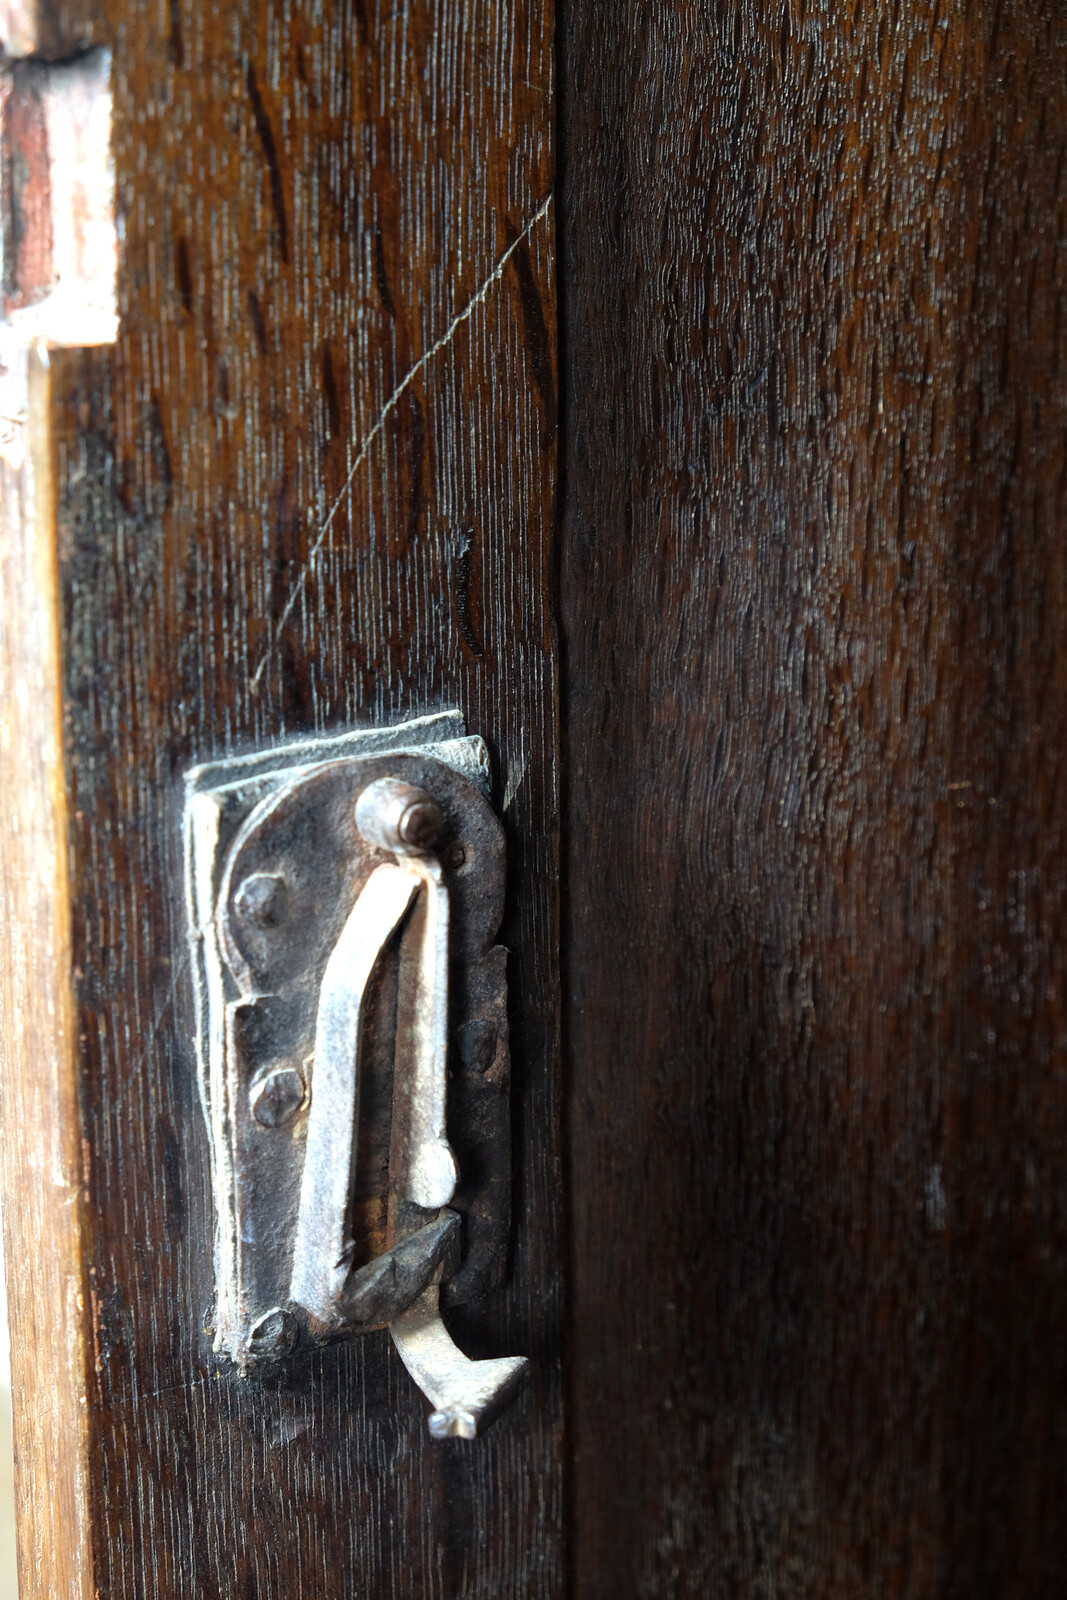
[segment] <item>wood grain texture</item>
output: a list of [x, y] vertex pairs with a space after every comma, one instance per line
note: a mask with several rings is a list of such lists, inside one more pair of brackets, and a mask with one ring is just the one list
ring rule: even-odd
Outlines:
[[1060, 4], [690, 4], [568, 0], [563, 27], [564, 625], [574, 1296], [571, 1324], [576, 1593], [593, 1597], [1044, 1597], [1060, 1591], [1067, 1550], [1067, 989], [1067, 590], [1065, 586], [1067, 374], [1067, 15]]
[[[86, 1265], [92, 1326], [88, 1396], [92, 1576], [101, 1597], [537, 1597], [557, 1597], [562, 1583], [559, 1341], [556, 661], [548, 571], [554, 476], [555, 380], [551, 193], [552, 15], [540, 4], [297, 7], [274, 0], [151, 7], [116, 0], [92, 19], [92, 41], [113, 49], [114, 149], [120, 230], [120, 338], [115, 349], [53, 354], [51, 410], [79, 1084], [87, 1166]], [[517, 1217], [509, 1286], [486, 1315], [456, 1311], [452, 1325], [472, 1353], [529, 1353], [535, 1370], [530, 1392], [474, 1446], [428, 1439], [424, 1408], [383, 1333], [323, 1351], [272, 1377], [241, 1381], [213, 1358], [202, 1328], [212, 1289], [206, 1135], [196, 1100], [180, 841], [181, 775], [191, 763], [315, 730], [388, 721], [457, 704], [492, 748], [509, 839], [511, 887], [503, 937], [511, 952]]]
[[[59, 685], [58, 585], [49, 451], [9, 447], [0, 460], [0, 502], [4, 531], [0, 557], [0, 888], [0, 1152], [8, 1314], [15, 1333], [11, 1354], [20, 1594], [88, 1600], [90, 1585], [85, 1387], [87, 1330], [82, 1205], [83, 1174], [77, 1109], [76, 1032], [71, 969], [71, 916], [65, 844], [68, 820]], [[47, 374], [34, 360], [23, 435], [47, 447]]]

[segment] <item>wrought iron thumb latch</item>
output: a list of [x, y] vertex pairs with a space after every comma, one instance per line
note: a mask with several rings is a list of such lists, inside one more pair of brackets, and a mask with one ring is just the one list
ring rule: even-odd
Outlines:
[[[471, 1361], [454, 1345], [441, 1315], [442, 1286], [469, 1300], [501, 1280], [507, 1243], [508, 1077], [504, 952], [491, 944], [503, 909], [504, 836], [486, 798], [487, 754], [452, 714], [393, 729], [357, 734], [196, 769], [188, 777], [186, 816], [190, 917], [197, 979], [201, 1089], [210, 1134], [216, 1211], [214, 1345], [245, 1369], [298, 1347], [387, 1326], [402, 1360], [432, 1405], [431, 1434], [472, 1438], [513, 1396], [526, 1375], [524, 1357]], [[475, 1155], [466, 1188], [448, 1136], [450, 1044], [457, 1040], [460, 1082], [459, 1133]]]

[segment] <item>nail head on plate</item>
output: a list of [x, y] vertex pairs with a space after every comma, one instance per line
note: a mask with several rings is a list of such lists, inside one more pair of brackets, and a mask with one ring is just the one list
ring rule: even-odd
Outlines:
[[306, 1092], [305, 1080], [295, 1067], [283, 1066], [269, 1071], [253, 1083], [250, 1092], [250, 1104], [255, 1120], [265, 1127], [278, 1127], [290, 1121], [303, 1103]]
[[444, 824], [443, 812], [437, 801], [426, 791], [397, 778], [387, 776], [371, 782], [360, 794], [356, 802], [355, 815], [357, 828], [368, 842], [385, 850], [407, 854], [429, 854], [436, 845]]
[[289, 1312], [277, 1306], [259, 1317], [249, 1331], [250, 1354], [263, 1357], [281, 1356], [289, 1353], [296, 1346], [299, 1330], [295, 1317]]
[[234, 901], [236, 911], [241, 918], [260, 927], [276, 927], [285, 923], [288, 913], [288, 890], [284, 880], [279, 874], [265, 873], [255, 873], [244, 879], [237, 890]]
[[429, 795], [413, 801], [405, 808], [399, 820], [397, 831], [402, 843], [420, 852], [429, 852], [436, 843], [443, 825], [443, 816], [439, 806]]

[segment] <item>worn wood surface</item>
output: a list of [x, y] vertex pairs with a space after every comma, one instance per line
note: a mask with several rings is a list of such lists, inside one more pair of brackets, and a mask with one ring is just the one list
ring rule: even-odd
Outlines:
[[[120, 337], [114, 349], [53, 352], [47, 431], [57, 492], [54, 524], [70, 878], [73, 983], [85, 1186], [89, 1515], [92, 1579], [101, 1597], [557, 1597], [562, 1585], [559, 1336], [555, 654], [548, 570], [556, 438], [551, 186], [552, 18], [544, 4], [295, 7], [281, 3], [149, 6], [110, 0], [106, 10], [56, 11], [49, 36], [113, 49], [114, 145], [120, 236]], [[202, 1330], [211, 1290], [206, 1137], [196, 1102], [180, 844], [181, 774], [190, 763], [313, 730], [388, 721], [455, 704], [492, 747], [509, 838], [511, 889], [503, 937], [511, 952], [517, 1218], [509, 1284], [487, 1313], [455, 1311], [452, 1324], [473, 1353], [529, 1353], [532, 1388], [481, 1442], [432, 1442], [423, 1406], [383, 1333], [325, 1350], [273, 1378], [240, 1381], [214, 1359]], [[23, 1600], [63, 1592], [30, 1581]]]
[[[22, 1594], [81, 1600], [89, 1597], [87, 1413], [84, 1404], [86, 1344], [81, 1151], [77, 1112], [76, 1029], [71, 976], [71, 915], [65, 843], [67, 817], [59, 682], [58, 583], [49, 451], [11, 450], [10, 434], [0, 462], [0, 504], [5, 532], [0, 546], [0, 900], [0, 1177], [5, 1198], [3, 1218], [8, 1311], [15, 1334], [11, 1356]], [[31, 435], [47, 446], [47, 376], [33, 363]]]
[[595, 1596], [1037, 1599], [1061, 1592], [1067, 1548], [1067, 945], [1067, 632], [1065, 460], [1067, 417], [1067, 11], [1028, 3], [770, 5], [567, 0], [563, 30], [564, 618], [569, 1036], [574, 1296], [569, 1318], [576, 1594]]

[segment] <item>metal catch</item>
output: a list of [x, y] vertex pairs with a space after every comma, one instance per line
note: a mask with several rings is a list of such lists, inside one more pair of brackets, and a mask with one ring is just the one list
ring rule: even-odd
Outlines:
[[[527, 1373], [525, 1358], [470, 1361], [452, 1342], [440, 1314], [442, 1284], [457, 1298], [476, 1299], [501, 1278], [507, 1237], [508, 1071], [504, 951], [492, 943], [503, 909], [505, 839], [486, 797], [489, 761], [483, 741], [466, 737], [458, 715], [447, 714], [388, 730], [352, 734], [194, 769], [187, 776], [186, 833], [189, 906], [198, 1003], [198, 1051], [217, 1214], [214, 1346], [244, 1367], [290, 1353], [297, 1346], [387, 1326], [404, 1363], [432, 1405], [431, 1434], [472, 1438], [514, 1395]], [[474, 1150], [479, 1188], [464, 1188], [446, 1127], [450, 1039], [458, 1039], [459, 1139]]]

